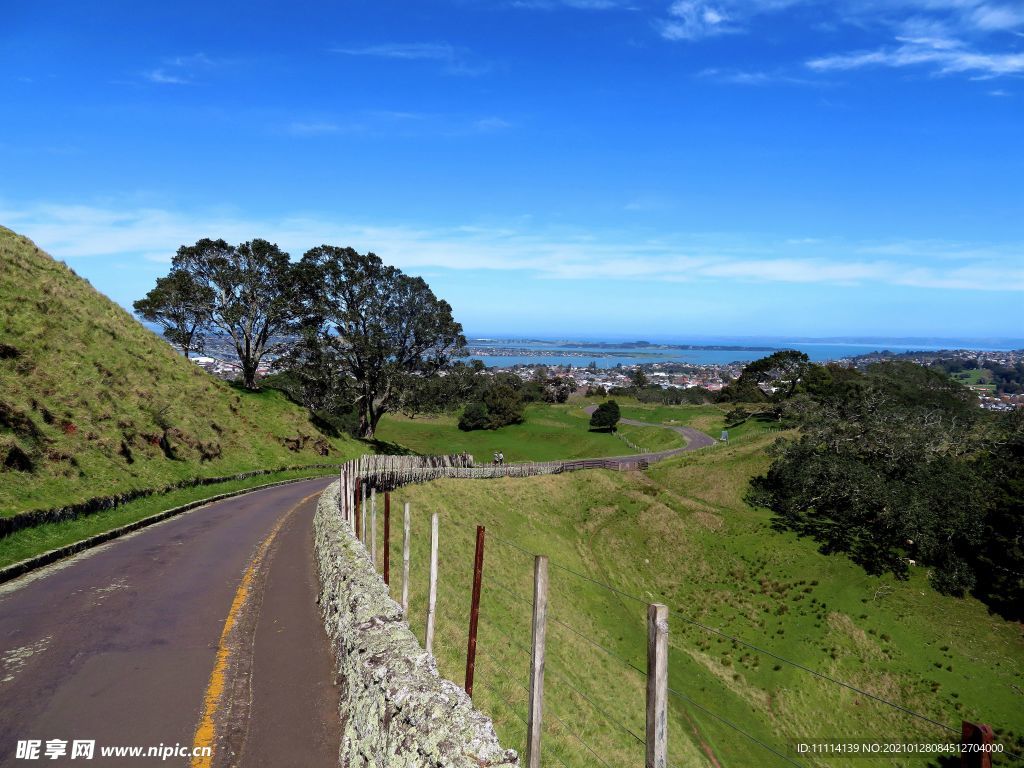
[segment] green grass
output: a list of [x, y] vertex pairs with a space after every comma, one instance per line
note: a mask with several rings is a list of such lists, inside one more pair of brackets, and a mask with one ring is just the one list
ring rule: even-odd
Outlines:
[[331, 471], [322, 469], [292, 470], [175, 491], [134, 501], [112, 509], [75, 519], [21, 530], [0, 539], [0, 567], [103, 533], [174, 507], [220, 494], [254, 487], [289, 479], [323, 476]]
[[[136, 488], [150, 488], [197, 476], [212, 477], [267, 467], [342, 461], [367, 450], [362, 443], [321, 434], [304, 411], [276, 391], [246, 392], [210, 376], [185, 359], [61, 263], [55, 261], [29, 241], [0, 226], [0, 341], [5, 345], [0, 356], [0, 516], [35, 508], [46, 508]], [[284, 441], [302, 437], [303, 447], [291, 451]], [[13, 459], [27, 456], [30, 466]]]
[[[408, 500], [414, 513], [410, 624], [422, 641], [425, 619], [430, 513], [441, 512], [440, 580], [435, 648], [443, 676], [463, 682], [475, 525], [578, 572], [679, 612], [670, 618], [670, 686], [764, 742], [783, 749], [795, 737], [941, 741], [951, 736], [856, 694], [684, 622], [680, 613], [953, 726], [966, 719], [992, 723], [1001, 734], [1024, 735], [1024, 710], [1020, 705], [1024, 648], [1019, 627], [990, 616], [980, 602], [941, 596], [928, 587], [923, 568], [905, 582], [869, 576], [842, 556], [822, 556], [812, 542], [772, 531], [769, 512], [748, 507], [741, 499], [750, 476], [768, 466], [765, 449], [776, 435], [753, 435], [738, 444], [666, 461], [641, 474], [595, 471], [521, 480], [443, 481], [396, 491], [396, 509]], [[642, 737], [644, 720], [644, 677], [591, 644], [596, 642], [643, 669], [645, 648], [645, 605], [613, 594], [552, 564], [545, 708], [545, 752], [552, 765], [592, 766], [598, 763], [573, 737], [578, 734], [611, 766], [643, 765], [643, 748], [573, 689]], [[524, 743], [527, 693], [532, 558], [491, 536], [487, 543], [475, 700], [493, 716], [504, 744], [521, 749]], [[773, 766], [785, 763], [697, 708], [672, 696], [670, 711], [670, 760], [677, 766], [709, 765], [707, 750], [724, 766]], [[856, 765], [928, 765], [928, 759], [859, 760]], [[392, 542], [392, 564], [401, 563], [400, 541]], [[400, 566], [393, 568], [396, 595], [400, 586]], [[580, 636], [554, 622], [555, 618], [580, 631]]]
[[[610, 433], [589, 431], [589, 418], [578, 404], [557, 405], [529, 404], [524, 424], [508, 426], [495, 430], [460, 431], [457, 426], [458, 415], [410, 418], [392, 414], [384, 416], [375, 435], [382, 442], [393, 443], [420, 454], [442, 454], [466, 451], [472, 454], [478, 462], [488, 463], [495, 451], [503, 451], [506, 461], [537, 461], [624, 455], [634, 453], [624, 442]], [[660, 428], [630, 427], [627, 434], [632, 441], [643, 447], [653, 449], [657, 446], [677, 447], [682, 444], [669, 432]]]

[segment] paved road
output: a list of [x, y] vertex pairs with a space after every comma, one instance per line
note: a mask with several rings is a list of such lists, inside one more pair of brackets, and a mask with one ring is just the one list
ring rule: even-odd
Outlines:
[[[670, 425], [640, 421], [623, 418], [618, 423], [633, 426], [663, 428], [677, 433], [684, 437], [685, 445], [679, 448], [645, 454], [620, 457], [612, 457], [623, 460], [641, 458], [651, 462], [659, 461], [686, 452], [708, 447], [717, 443], [715, 439], [700, 431], [691, 427]], [[584, 409], [585, 413], [591, 415], [596, 411], [597, 405], [591, 405]]]
[[[189, 765], [189, 759], [100, 759], [100, 746], [192, 745], [199, 725], [208, 720], [218, 747], [216, 764], [255, 766], [336, 766], [339, 731], [331, 658], [316, 606], [317, 582], [312, 554], [312, 518], [316, 497], [330, 479], [315, 479], [232, 498], [172, 519], [0, 587], [0, 766], [40, 764], [15, 758], [16, 741], [30, 739], [96, 740], [96, 757], [86, 765]], [[210, 695], [215, 676], [222, 690], [224, 696]]]

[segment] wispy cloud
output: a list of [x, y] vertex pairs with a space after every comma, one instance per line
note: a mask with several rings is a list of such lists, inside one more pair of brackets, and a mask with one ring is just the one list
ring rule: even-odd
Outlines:
[[356, 57], [367, 57], [405, 61], [421, 61], [434, 62], [444, 65], [444, 71], [449, 74], [464, 75], [481, 75], [489, 71], [490, 65], [486, 63], [473, 61], [469, 51], [446, 42], [397, 42], [358, 46], [340, 46], [330, 49], [334, 53]]
[[169, 57], [162, 60], [161, 65], [144, 73], [144, 78], [149, 82], [160, 85], [185, 85], [194, 83], [197, 73], [213, 68], [217, 63], [205, 54], [201, 52]]
[[986, 53], [971, 49], [958, 40], [924, 38], [920, 39], [901, 38], [897, 46], [868, 51], [837, 54], [813, 59], [807, 62], [808, 67], [815, 71], [851, 70], [869, 67], [883, 67], [896, 68], [928, 65], [941, 74], [960, 73], [976, 73], [989, 77], [1024, 73], [1024, 53]]
[[904, 286], [917, 288], [1024, 292], [1024, 243], [993, 244], [947, 243], [943, 241], [863, 243], [797, 237], [780, 239], [721, 233], [682, 233], [662, 238], [645, 238], [629, 231], [526, 230], [518, 226], [476, 225], [426, 228], [346, 222], [323, 216], [295, 216], [269, 220], [238, 215], [190, 214], [162, 209], [128, 209], [42, 204], [26, 208], [0, 207], [0, 221], [28, 235], [60, 259], [120, 256], [125, 261], [168, 261], [179, 246], [209, 235], [237, 242], [257, 236], [269, 238], [296, 256], [315, 244], [330, 243], [374, 251], [384, 259], [410, 271], [433, 270], [517, 271], [548, 279], [726, 282]]
[[164, 85], [180, 85], [189, 84], [191, 81], [182, 75], [169, 72], [166, 69], [158, 68], [145, 73], [146, 79], [153, 83]]
[[725, 9], [722, 5], [704, 0], [676, 0], [667, 8], [667, 18], [660, 20], [658, 24], [660, 35], [669, 40], [695, 40], [739, 31], [731, 12]]

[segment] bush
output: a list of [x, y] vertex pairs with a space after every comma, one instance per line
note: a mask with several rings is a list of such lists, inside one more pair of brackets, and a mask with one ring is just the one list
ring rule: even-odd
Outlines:
[[592, 415], [590, 421], [590, 427], [593, 429], [614, 431], [621, 416], [619, 407], [613, 399], [604, 403], [600, 404]]
[[470, 431], [482, 429], [486, 429], [490, 427], [490, 419], [487, 408], [482, 402], [472, 402], [466, 406], [458, 423], [458, 429], [465, 431]]

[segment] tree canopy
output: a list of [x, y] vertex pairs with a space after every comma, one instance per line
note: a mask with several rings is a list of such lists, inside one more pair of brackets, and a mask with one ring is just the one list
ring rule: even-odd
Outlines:
[[293, 330], [295, 322], [296, 285], [294, 271], [287, 254], [276, 245], [259, 238], [233, 246], [222, 240], [204, 238], [193, 245], [180, 247], [172, 262], [172, 273], [184, 273], [200, 288], [207, 302], [204, 309], [204, 323], [231, 338], [240, 362], [243, 386], [255, 390], [257, 370], [263, 357], [273, 349], [272, 337]]
[[430, 376], [444, 368], [466, 347], [461, 325], [454, 320], [450, 304], [436, 297], [422, 278], [408, 276], [395, 267], [386, 265], [373, 253], [361, 254], [351, 248], [324, 245], [307, 251], [298, 267], [299, 281], [304, 297], [303, 328], [336, 353], [342, 374], [351, 377], [359, 421], [357, 435], [371, 439], [383, 414], [397, 409], [416, 377]]
[[620, 409], [617, 403], [613, 400], [609, 400], [599, 405], [591, 416], [590, 425], [591, 429], [614, 431], [621, 417]]
[[157, 323], [163, 327], [163, 334], [171, 343], [179, 347], [187, 358], [191, 352], [201, 352], [204, 347], [204, 329], [213, 301], [212, 289], [194, 279], [189, 273], [183, 270], [174, 270], [167, 276], [158, 278], [155, 286], [144, 298], [134, 302], [133, 306], [137, 314], [151, 322]]

